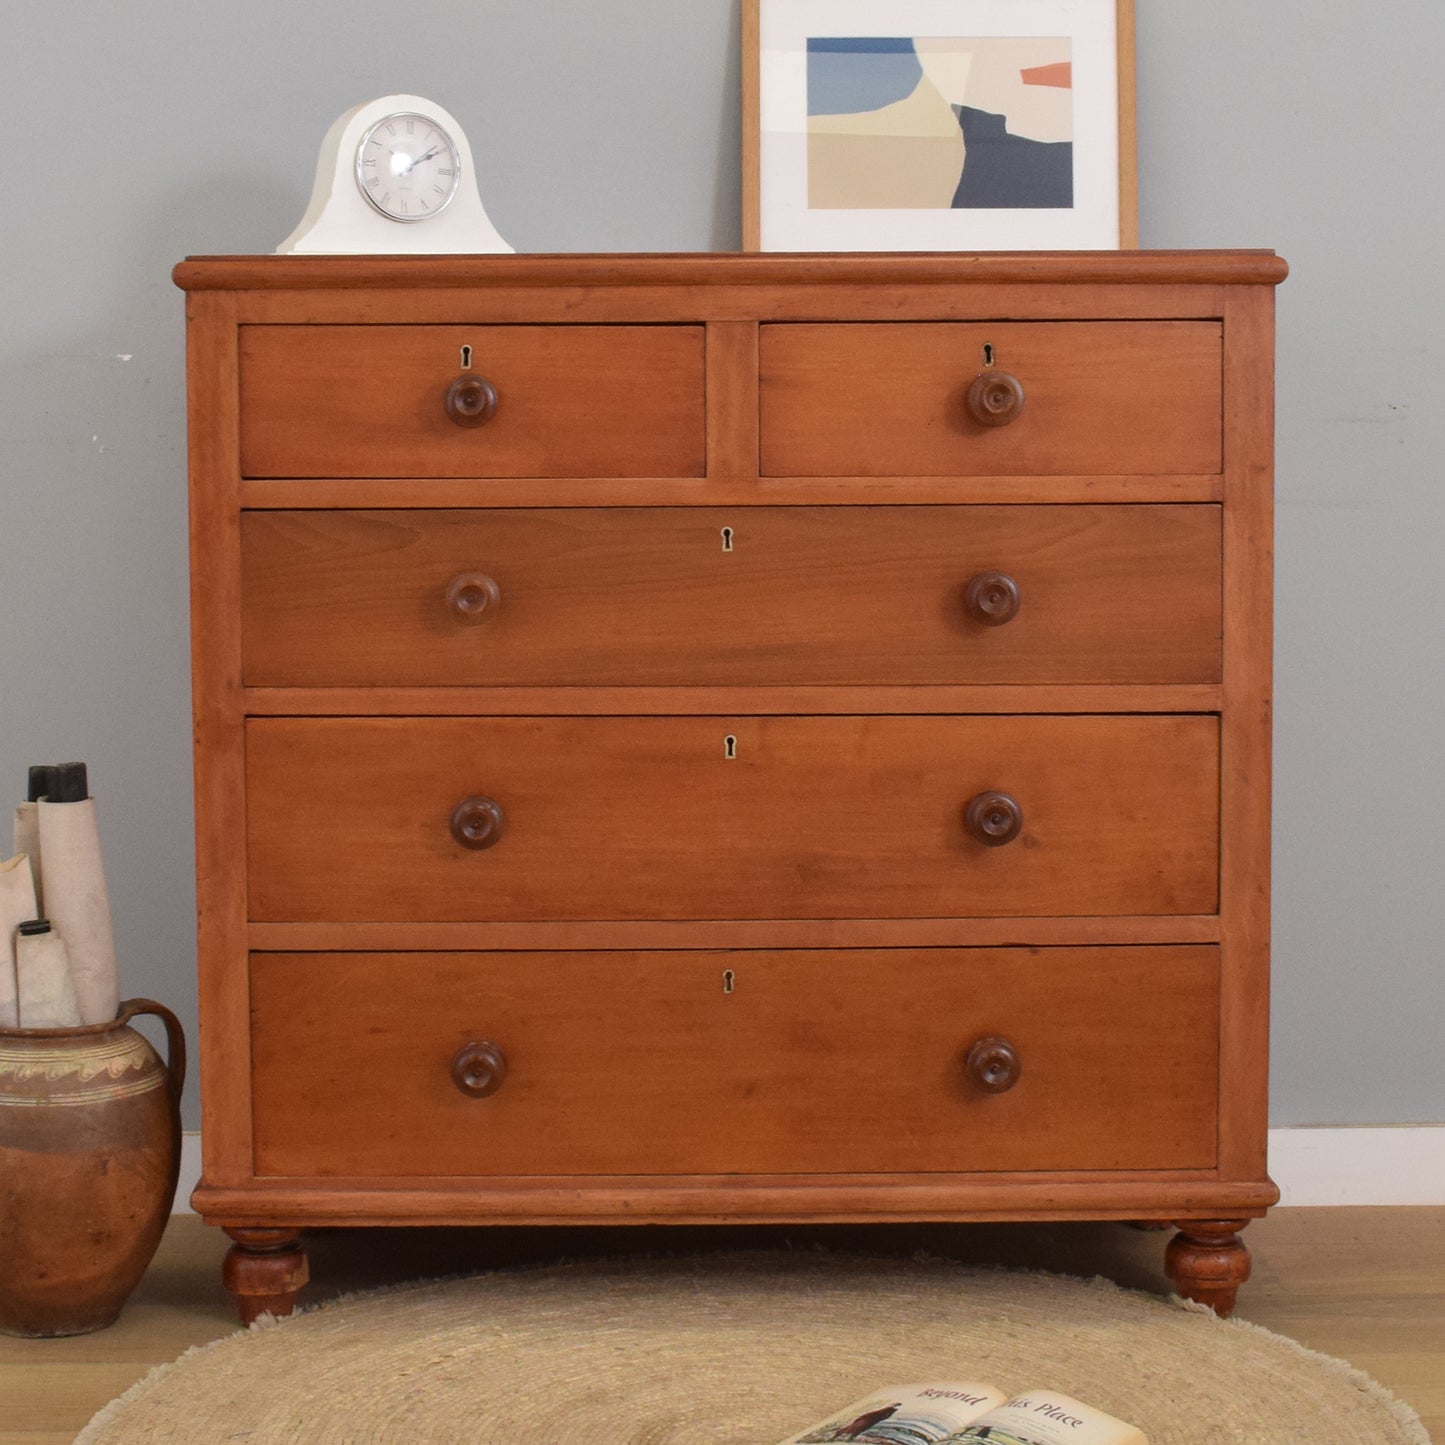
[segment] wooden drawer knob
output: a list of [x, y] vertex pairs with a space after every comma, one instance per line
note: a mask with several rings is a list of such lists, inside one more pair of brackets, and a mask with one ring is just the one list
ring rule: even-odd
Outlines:
[[1003, 846], [1017, 837], [1022, 829], [1022, 811], [1018, 802], [1008, 794], [996, 791], [986, 791], [975, 796], [967, 803], [964, 813], [965, 825], [969, 833], [980, 842], [990, 846]]
[[999, 572], [985, 572], [975, 576], [968, 582], [965, 592], [965, 608], [974, 619], [986, 625], [997, 626], [1006, 623], [1015, 617], [1019, 610], [1020, 596], [1018, 585], [1012, 577]]
[[1008, 425], [1017, 419], [1024, 405], [1024, 390], [1018, 379], [1009, 373], [998, 370], [988, 370], [975, 377], [966, 392], [966, 405], [973, 418], [982, 425], [993, 427]]
[[490, 420], [497, 410], [498, 394], [492, 383], [482, 376], [472, 373], [462, 373], [449, 384], [445, 394], [445, 410], [450, 419], [459, 426], [476, 427]]
[[498, 1091], [504, 1081], [507, 1070], [506, 1056], [500, 1046], [490, 1041], [469, 1042], [457, 1054], [452, 1065], [452, 1079], [459, 1091], [471, 1097], [485, 1097]]
[[474, 850], [486, 849], [496, 844], [502, 836], [505, 824], [505, 816], [502, 808], [496, 801], [484, 795], [475, 795], [464, 799], [453, 810], [450, 821], [450, 828], [453, 838], [463, 847]]
[[446, 589], [446, 601], [448, 608], [456, 619], [471, 624], [482, 622], [496, 607], [500, 599], [500, 590], [494, 579], [482, 573], [464, 573], [453, 578]]
[[965, 1059], [965, 1070], [972, 1083], [983, 1092], [996, 1094], [1005, 1092], [1017, 1084], [1021, 1071], [1021, 1063], [1015, 1047], [1006, 1039], [996, 1035], [978, 1039], [970, 1048]]

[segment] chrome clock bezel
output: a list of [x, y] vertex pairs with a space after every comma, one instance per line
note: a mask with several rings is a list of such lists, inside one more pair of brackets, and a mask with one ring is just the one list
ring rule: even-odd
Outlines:
[[[372, 209], [388, 220], [401, 224], [423, 223], [443, 213], [457, 194], [461, 179], [461, 152], [451, 133], [433, 117], [417, 111], [397, 111], [383, 116], [366, 129], [357, 144], [353, 170], [358, 189]], [[377, 130], [404, 120], [415, 120], [423, 123], [441, 137], [447, 154], [451, 157], [453, 173], [447, 194], [430, 210], [415, 216], [398, 214], [382, 205], [368, 188], [365, 175], [365, 151]]]

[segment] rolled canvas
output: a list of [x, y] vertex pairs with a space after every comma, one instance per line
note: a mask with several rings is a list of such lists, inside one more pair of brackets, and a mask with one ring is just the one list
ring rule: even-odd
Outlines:
[[15, 810], [13, 830], [14, 853], [27, 855], [33, 880], [36, 906], [30, 917], [44, 916], [39, 832], [38, 803], [32, 801], [19, 804]]
[[48, 1028], [73, 1027], [83, 1022], [68, 963], [65, 943], [54, 931], [30, 935], [20, 934], [15, 939], [20, 1026], [24, 1028]]
[[17, 1001], [18, 995], [16, 961], [16, 931], [20, 924], [37, 916], [37, 906], [29, 860], [23, 852], [0, 863], [0, 1027], [18, 1025]]
[[38, 804], [40, 848], [44, 863], [46, 915], [65, 944], [81, 1020], [85, 1024], [107, 1022], [115, 1017], [118, 1006], [118, 978], [111, 915], [102, 862], [94, 799], [56, 804], [43, 799]]

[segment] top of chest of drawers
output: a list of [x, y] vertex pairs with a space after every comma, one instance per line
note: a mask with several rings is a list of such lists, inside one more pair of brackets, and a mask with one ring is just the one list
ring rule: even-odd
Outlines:
[[719, 285], [773, 286], [988, 285], [1011, 284], [1196, 285], [1279, 284], [1289, 272], [1285, 262], [1269, 249], [954, 253], [731, 253], [382, 256], [291, 256], [247, 255], [190, 257], [176, 266], [172, 277], [186, 291], [323, 290], [468, 290], [473, 288]]
[[[837, 256], [211, 258], [177, 266], [177, 283], [194, 292], [191, 313], [235, 328], [240, 470], [244, 477], [703, 477], [708, 471], [709, 436], [755, 428], [760, 476], [1211, 474], [1221, 469], [1223, 319], [1230, 288], [1272, 285], [1285, 268], [1270, 252]], [[1023, 404], [1005, 425], [989, 425], [968, 392], [983, 371], [1018, 378]], [[449, 389], [461, 381], [482, 386], [459, 406]], [[480, 427], [464, 409], [479, 402], [489, 413]]]

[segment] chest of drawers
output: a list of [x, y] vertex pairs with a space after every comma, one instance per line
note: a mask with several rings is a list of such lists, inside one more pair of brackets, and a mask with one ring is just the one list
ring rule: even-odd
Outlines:
[[1177, 1289], [1227, 1311], [1249, 1265], [1238, 1231], [1278, 1197], [1266, 1174], [1273, 290], [1285, 268], [1270, 252], [1067, 255], [363, 258], [192, 258], [175, 275], [187, 293], [204, 1172], [194, 1205], [234, 1238], [225, 1275], [244, 1315], [289, 1308], [306, 1275], [301, 1229], [366, 1224], [1123, 1219], [1175, 1224], [1166, 1264]]

